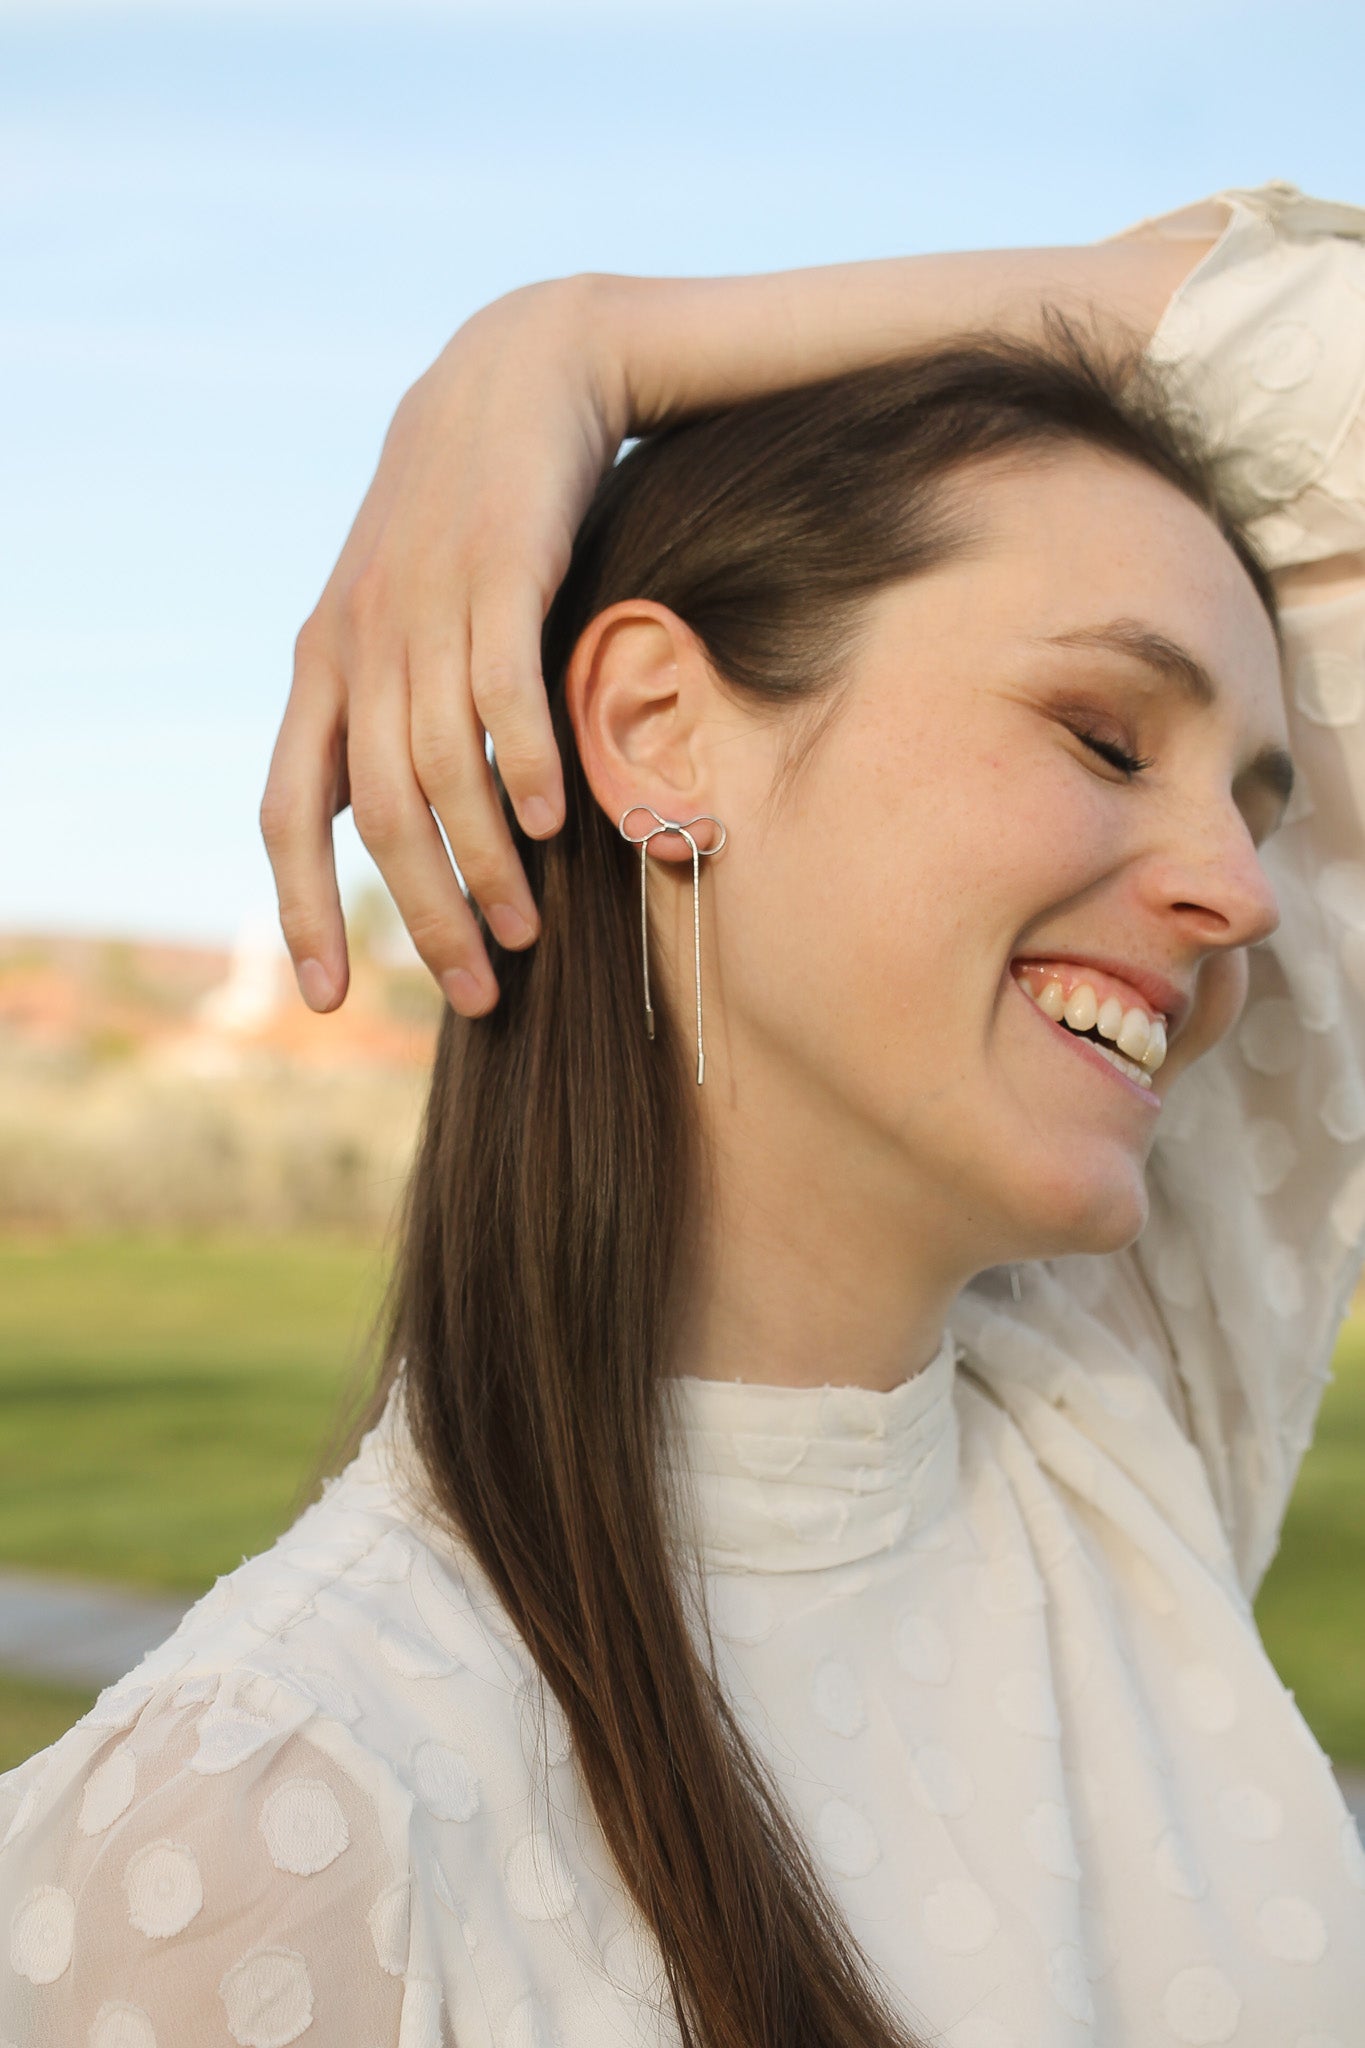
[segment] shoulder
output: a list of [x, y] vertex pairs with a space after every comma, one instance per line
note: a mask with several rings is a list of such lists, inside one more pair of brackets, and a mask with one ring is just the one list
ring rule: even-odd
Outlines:
[[153, 1697], [198, 1706], [195, 1772], [211, 1779], [286, 1736], [323, 1748], [396, 1813], [424, 1803], [438, 1777], [446, 1781], [441, 1803], [452, 1804], [457, 1754], [469, 1751], [471, 1784], [476, 1767], [504, 1795], [525, 1777], [525, 1726], [542, 1690], [533, 1661], [496, 1594], [464, 1545], [423, 1515], [388, 1478], [376, 1481], [371, 1460], [359, 1460], [267, 1551], [224, 1576], [188, 1614], [175, 1634], [98, 1702], [90, 1721], [144, 1713]]
[[425, 2012], [439, 1998], [441, 1937], [458, 1936], [458, 1913], [432, 1919], [430, 1901], [500, 1874], [505, 1816], [522, 1809], [537, 1742], [552, 1763], [568, 1750], [540, 1720], [540, 1689], [525, 1649], [479, 1574], [389, 1494], [345, 1476], [275, 1546], [222, 1578], [169, 1638], [56, 1744], [0, 1783], [0, 1930], [7, 1930], [18, 2008], [12, 2015], [0, 1994], [0, 2033], [40, 2043], [85, 2039], [106, 2004], [143, 2015], [146, 2040], [193, 2042], [186, 2013], [214, 2014], [213, 2039], [263, 2040], [249, 2014], [263, 2004], [275, 2015], [270, 2040], [289, 2041], [309, 2026], [334, 2043], [424, 2038]]
[[174, 1682], [171, 1696], [183, 1702], [213, 1699], [212, 1724], [254, 1710], [241, 1703], [259, 1696], [278, 1725], [348, 1730], [354, 1748], [401, 1782], [424, 1730], [477, 1724], [489, 1741], [500, 1731], [513, 1735], [524, 1695], [536, 1676], [533, 1660], [468, 1547], [427, 1511], [409, 1442], [391, 1421], [367, 1437], [356, 1459], [272, 1547], [223, 1576], [188, 1612], [177, 1630], [102, 1698], [88, 1721], [125, 1719]]

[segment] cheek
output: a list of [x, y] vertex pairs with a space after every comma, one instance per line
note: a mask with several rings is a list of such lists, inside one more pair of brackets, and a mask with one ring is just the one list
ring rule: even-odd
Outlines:
[[1056, 862], [1023, 806], [1006, 819], [1001, 801], [966, 804], [954, 788], [869, 776], [859, 786], [860, 801], [840, 811], [808, 809], [788, 831], [770, 838], [747, 876], [741, 928], [731, 927], [737, 955], [729, 987], [757, 1020], [797, 1042], [817, 1065], [839, 1071], [850, 1086], [860, 1072], [875, 1082], [874, 1092], [901, 1097], [911, 1075], [918, 1093], [954, 1075], [989, 1033], [996, 991], [1015, 938], [1055, 880]]
[[1093, 883], [1104, 867], [1107, 820], [1096, 807], [1074, 802], [1063, 818], [1056, 791], [990, 750], [912, 748], [892, 733], [849, 763], [828, 755], [828, 771], [765, 839], [746, 878], [745, 937], [754, 966], [818, 981], [821, 1008], [847, 1033], [849, 1011], [859, 1016], [860, 1031], [913, 1022], [916, 1037], [979, 1037], [988, 1026], [990, 997], [1021, 934]]
[[1008, 752], [955, 710], [908, 719], [903, 706], [878, 718], [860, 706], [827, 735], [790, 804], [748, 845], [729, 932], [733, 955], [728, 991], [757, 1017], [799, 1016], [801, 1036], [830, 1044], [845, 1061], [864, 1049], [881, 1061], [908, 1060], [922, 1080], [928, 1064], [957, 1068], [966, 1050], [988, 1039], [1001, 975], [1016, 944], [1102, 877], [1111, 860], [1112, 818], [1099, 787], [1087, 784], [1055, 749], [1038, 757]]

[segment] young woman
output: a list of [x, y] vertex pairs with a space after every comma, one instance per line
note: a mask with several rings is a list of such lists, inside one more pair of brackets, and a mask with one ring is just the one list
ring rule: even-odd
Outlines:
[[[1150, 361], [1173, 363], [1174, 402], [1115, 343], [1015, 309], [1013, 338], [896, 336], [882, 359], [680, 410], [597, 482], [547, 617], [541, 651], [566, 818], [539, 841], [504, 813], [540, 928], [534, 946], [504, 947], [489, 899], [499, 1001], [445, 1022], [409, 1196], [373, 1424], [346, 1470], [274, 1549], [231, 1574], [63, 1740], [0, 1784], [0, 1916], [9, 1933], [0, 2030], [27, 2048], [203, 2043], [595, 2048], [605, 2042], [762, 2048], [1173, 2042], [1347, 2048], [1365, 2005], [1365, 1859], [1328, 1764], [1260, 1647], [1250, 1603], [1274, 1549], [1365, 1236], [1365, 738], [1364, 214], [1270, 187], [1214, 206], [1224, 225], [1158, 325]], [[382, 738], [396, 720], [374, 652], [394, 627], [362, 575], [370, 635], [354, 645], [349, 791], [398, 869], [413, 851]], [[421, 664], [409, 654], [414, 753], [460, 777], [460, 749], [418, 744]], [[1222, 445], [1215, 463], [1191, 439], [1192, 407]]]

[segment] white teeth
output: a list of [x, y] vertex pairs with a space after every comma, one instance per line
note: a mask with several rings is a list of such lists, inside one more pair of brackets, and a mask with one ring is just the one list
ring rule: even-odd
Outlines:
[[1121, 1053], [1107, 1045], [1087, 1041], [1094, 1044], [1094, 1050], [1107, 1059], [1120, 1071], [1147, 1088], [1151, 1088], [1152, 1082], [1149, 1074]]
[[1167, 1054], [1168, 1044], [1166, 1027], [1164, 1019], [1158, 1017], [1153, 1023], [1148, 1046], [1140, 1064], [1149, 1072], [1156, 1072], [1164, 1063]]
[[1122, 1002], [1116, 997], [1110, 995], [1100, 1007], [1097, 1019], [1097, 1027], [1103, 1036], [1111, 1041], [1117, 1039], [1125, 1012]]
[[1083, 1033], [1095, 1027], [1098, 1010], [1097, 998], [1092, 986], [1083, 983], [1076, 988], [1065, 1002], [1064, 1013], [1066, 1023], [1075, 1030]]
[[1115, 1041], [1120, 1050], [1128, 1054], [1131, 1059], [1139, 1063], [1147, 1049], [1150, 1036], [1150, 1026], [1146, 1013], [1135, 1007], [1126, 1012]]
[[1126, 1010], [1118, 997], [1110, 995], [1101, 1005], [1091, 984], [1080, 983], [1067, 998], [1059, 980], [1050, 976], [1036, 995], [1027, 981], [1020, 982], [1025, 992], [1053, 1022], [1064, 1022], [1079, 1034], [1095, 1029], [1114, 1045], [1095, 1045], [1098, 1050], [1122, 1071], [1150, 1086], [1150, 1075], [1158, 1071], [1166, 1058], [1167, 1036], [1163, 1017], [1152, 1018], [1135, 1006]]

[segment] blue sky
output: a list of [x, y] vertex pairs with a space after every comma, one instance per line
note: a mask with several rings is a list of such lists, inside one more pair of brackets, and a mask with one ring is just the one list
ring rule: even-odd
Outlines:
[[[1352, 4], [989, 4], [613, 4], [461, 6], [17, 6], [0, 6], [0, 925], [223, 940], [274, 905], [255, 813], [288, 683], [293, 636], [323, 584], [373, 468], [392, 407], [464, 316], [518, 282], [587, 268], [663, 274], [737, 272], [936, 249], [1088, 240], [1225, 186], [1281, 177], [1331, 198], [1365, 199], [1365, 8]], [[347, 818], [337, 825], [344, 886], [370, 871]]]

